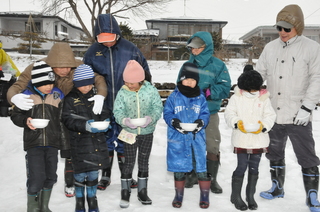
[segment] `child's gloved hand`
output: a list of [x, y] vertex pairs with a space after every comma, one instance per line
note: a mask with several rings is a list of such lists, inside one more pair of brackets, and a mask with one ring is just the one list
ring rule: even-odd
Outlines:
[[246, 133], [247, 133], [247, 132], [244, 127], [242, 119], [241, 121], [240, 119], [237, 123], [237, 127], [241, 132]]
[[90, 119], [92, 120], [88, 120], [86, 123], [86, 129], [87, 131], [93, 133], [97, 133], [101, 131], [96, 128], [93, 128], [91, 125], [92, 122], [94, 122], [94, 119]]
[[192, 133], [195, 134], [199, 132], [203, 127], [204, 125], [204, 121], [202, 119], [198, 119], [193, 122], [198, 124], [196, 128]]
[[171, 125], [178, 131], [183, 134], [187, 134], [188, 132], [182, 129], [180, 125], [181, 121], [179, 119], [175, 118], [173, 118], [171, 122]]
[[130, 118], [124, 118], [123, 121], [123, 123], [127, 126], [132, 129], [136, 129], [138, 127], [136, 126], [132, 124], [131, 125]]
[[[111, 124], [109, 124], [108, 128], [107, 127], [107, 131], [109, 129], [113, 129], [112, 128]], [[110, 119], [108, 118], [106, 119], [105, 120], [105, 121], [110, 123], [110, 122]]]
[[144, 128], [149, 125], [152, 121], [151, 117], [149, 116], [145, 116], [146, 119], [146, 123], [140, 127]]
[[261, 133], [263, 129], [263, 125], [262, 125], [261, 121], [258, 121], [258, 122], [260, 125], [259, 129], [257, 131], [253, 132], [250, 133], [257, 134]]

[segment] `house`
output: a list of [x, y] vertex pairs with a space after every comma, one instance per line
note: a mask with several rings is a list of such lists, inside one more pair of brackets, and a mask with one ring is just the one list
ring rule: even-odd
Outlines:
[[[266, 43], [267, 43], [279, 37], [279, 36], [278, 32], [274, 26], [259, 26], [247, 33], [238, 39], [245, 41], [243, 42], [245, 42], [249, 40], [253, 37], [256, 36], [264, 37], [263, 38]], [[319, 43], [320, 43], [320, 25], [305, 25], [304, 32], [303, 30], [303, 35]]]
[[84, 51], [88, 48], [89, 44], [85, 40], [85, 35], [82, 29], [72, 24], [57, 16], [44, 15], [36, 12], [29, 11], [27, 12], [0, 12], [0, 40], [2, 41], [3, 47], [7, 52], [15, 48], [17, 48], [19, 43], [27, 43], [19, 37], [26, 32], [31, 31], [39, 33], [46, 41], [45, 43], [41, 43], [41, 48], [36, 50], [43, 54], [47, 54], [47, 53], [55, 42], [64, 41], [68, 40], [76, 55], [77, 55]]
[[[210, 19], [181, 16], [183, 17], [151, 19], [147, 20], [146, 19], [147, 31], [144, 31], [144, 36], [150, 38], [153, 42], [147, 47], [145, 47], [147, 52], [143, 51], [147, 59], [160, 59], [164, 60], [175, 59], [182, 59], [173, 53], [180, 48], [185, 47], [187, 41], [195, 32], [200, 31], [206, 31], [211, 33], [216, 32], [222, 37], [222, 28], [229, 22], [225, 21], [221, 21]], [[134, 32], [136, 39], [141, 38], [143, 33], [139, 32]], [[151, 31], [154, 34], [150, 34]], [[158, 36], [153, 36], [156, 34]]]

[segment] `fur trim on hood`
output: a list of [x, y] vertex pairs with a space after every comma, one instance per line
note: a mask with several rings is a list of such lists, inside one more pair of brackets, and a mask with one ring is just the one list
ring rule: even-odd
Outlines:
[[293, 5], [288, 5], [283, 8], [278, 14], [276, 19], [276, 23], [279, 21], [284, 21], [289, 23], [293, 25], [296, 29], [298, 35], [301, 36], [303, 32], [304, 28], [304, 17], [303, 13], [301, 9], [298, 5], [292, 4]]

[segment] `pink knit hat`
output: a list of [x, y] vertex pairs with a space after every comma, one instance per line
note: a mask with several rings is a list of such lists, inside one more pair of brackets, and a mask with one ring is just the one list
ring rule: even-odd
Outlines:
[[128, 83], [135, 83], [143, 81], [145, 78], [145, 72], [141, 65], [136, 61], [134, 60], [129, 60], [124, 70], [123, 75], [123, 80]]

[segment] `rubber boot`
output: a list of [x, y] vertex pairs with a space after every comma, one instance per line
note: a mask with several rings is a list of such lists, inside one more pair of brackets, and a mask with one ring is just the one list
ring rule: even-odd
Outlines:
[[130, 175], [122, 175], [121, 178], [121, 196], [120, 207], [123, 208], [128, 208], [130, 204], [130, 199], [131, 189], [130, 184], [131, 186], [132, 176]]
[[210, 189], [211, 189], [211, 192], [218, 194], [222, 193], [223, 191], [219, 184], [218, 185], [217, 179], [217, 175], [220, 164], [220, 154], [216, 155], [213, 154], [208, 152], [207, 155], [207, 172], [211, 174], [212, 178]]
[[148, 172], [139, 172], [138, 175], [138, 200], [144, 205], [150, 205], [152, 204], [152, 200], [148, 197], [147, 192]]
[[75, 181], [75, 189], [76, 201], [75, 212], [85, 212], [85, 196], [84, 198], [85, 185], [86, 184]]
[[102, 170], [102, 175], [100, 181], [99, 181], [97, 189], [102, 190], [102, 191], [106, 189], [110, 184], [111, 182], [111, 173], [113, 161], [114, 155], [114, 151], [109, 151], [109, 162], [110, 166], [107, 168]]
[[317, 197], [319, 182], [319, 171], [317, 166], [309, 168], [302, 168], [303, 178], [304, 185], [306, 193], [306, 203], [309, 208], [311, 212], [319, 212], [320, 210], [320, 204]]
[[243, 181], [244, 176], [238, 177], [240, 176], [232, 176], [232, 190], [231, 199], [230, 199], [232, 204], [233, 203], [236, 209], [243, 211], [248, 209], [247, 205], [246, 204], [243, 200], [241, 196], [241, 192]]
[[48, 204], [49, 206], [49, 202], [51, 195], [52, 189], [47, 188], [43, 188], [40, 192], [39, 198], [40, 208], [41, 212], [53, 212], [49, 209]]
[[66, 158], [65, 161], [64, 177], [65, 183], [65, 193], [66, 197], [73, 197], [75, 196], [74, 179], [74, 174], [72, 160], [70, 158]]
[[248, 208], [251, 210], [255, 210], [259, 207], [258, 206], [254, 198], [254, 195], [256, 191], [256, 186], [258, 178], [258, 174], [256, 175], [250, 174], [249, 172], [248, 179], [246, 190], [246, 199], [248, 203]]
[[272, 182], [272, 188], [267, 191], [264, 191], [260, 193], [260, 195], [261, 197], [266, 199], [283, 198], [284, 196], [284, 187], [283, 189], [285, 178], [285, 162], [283, 158], [282, 160], [278, 161], [270, 161], [270, 170]]
[[200, 197], [199, 206], [204, 209], [208, 208], [210, 204], [209, 199], [210, 190], [211, 180], [211, 176], [209, 173], [207, 178], [199, 178]]
[[175, 195], [174, 199], [172, 203], [172, 206], [175, 208], [180, 208], [182, 205], [184, 193], [185, 177], [179, 179], [177, 178], [175, 178]]
[[198, 179], [196, 174], [194, 170], [190, 171], [192, 172], [186, 173], [185, 189], [186, 188], [191, 188], [194, 186], [192, 185], [198, 184]]
[[[117, 153], [118, 162], [120, 171], [122, 174], [122, 170], [125, 162], [125, 158], [123, 153]], [[131, 188], [137, 188], [138, 186], [138, 184], [136, 180], [132, 179], [131, 184]]]
[[86, 181], [86, 188], [87, 198], [88, 208], [89, 208], [88, 212], [99, 212], [98, 204], [96, 195], [97, 189], [98, 179], [91, 181]]
[[40, 212], [39, 204], [38, 200], [39, 202], [39, 198], [38, 194], [32, 195], [28, 194], [27, 197], [27, 212]]

